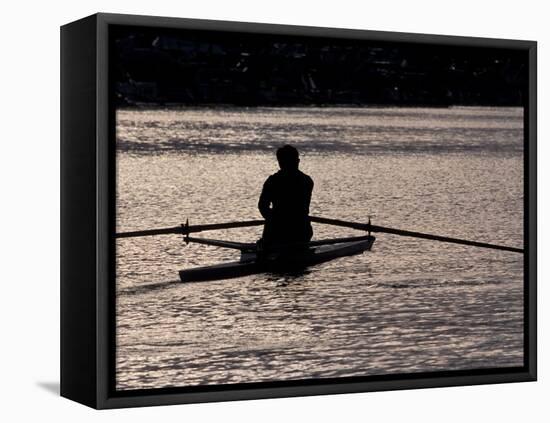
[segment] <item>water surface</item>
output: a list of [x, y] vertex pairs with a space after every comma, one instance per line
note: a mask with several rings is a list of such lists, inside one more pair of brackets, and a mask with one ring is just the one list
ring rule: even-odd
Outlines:
[[[117, 240], [117, 389], [135, 389], [403, 373], [516, 366], [523, 365], [523, 255], [381, 234], [371, 252], [318, 265], [301, 275], [256, 275], [231, 280], [185, 284], [178, 282], [178, 270], [239, 259], [236, 251], [185, 243], [176, 235]], [[117, 114], [117, 231], [180, 225], [188, 218], [192, 224], [260, 218], [256, 205], [264, 179], [278, 169], [273, 151], [283, 143], [292, 143], [302, 152], [301, 169], [315, 180], [311, 214], [365, 222], [371, 215], [374, 224], [523, 247], [523, 111], [517, 108], [468, 108], [447, 108], [295, 108], [120, 110]], [[208, 237], [250, 242], [260, 237], [261, 227], [207, 233]], [[314, 224], [315, 238], [361, 234], [355, 231]]]

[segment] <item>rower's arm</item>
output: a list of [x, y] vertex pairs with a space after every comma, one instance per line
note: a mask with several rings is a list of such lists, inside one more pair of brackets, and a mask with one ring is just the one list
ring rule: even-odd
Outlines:
[[264, 183], [263, 187], [258, 204], [259, 210], [264, 219], [268, 220], [272, 216], [271, 201], [271, 194], [270, 183], [269, 179]]
[[314, 185], [313, 179], [309, 178], [306, 190], [305, 203], [304, 203], [306, 215], [309, 215], [309, 212], [312, 194], [312, 193]]

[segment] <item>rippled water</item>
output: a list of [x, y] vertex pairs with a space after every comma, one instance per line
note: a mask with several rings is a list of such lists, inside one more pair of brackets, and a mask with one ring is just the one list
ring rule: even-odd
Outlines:
[[[178, 281], [178, 270], [238, 259], [238, 252], [200, 245], [186, 245], [176, 235], [117, 240], [117, 389], [128, 389], [202, 385], [516, 366], [523, 365], [523, 255], [379, 234], [371, 252], [312, 267], [306, 274], [293, 276], [257, 275], [231, 280], [184, 284]], [[120, 110], [117, 115], [117, 231], [180, 225], [188, 218], [191, 224], [260, 218], [256, 205], [264, 179], [277, 170], [274, 149], [283, 143], [291, 143], [302, 151], [301, 169], [315, 180], [311, 214], [365, 222], [371, 215], [374, 224], [523, 247], [523, 112], [518, 108], [382, 109], [338, 108], [235, 109]], [[250, 242], [260, 237], [260, 227], [207, 233], [208, 237]], [[315, 224], [315, 238], [360, 233]]]

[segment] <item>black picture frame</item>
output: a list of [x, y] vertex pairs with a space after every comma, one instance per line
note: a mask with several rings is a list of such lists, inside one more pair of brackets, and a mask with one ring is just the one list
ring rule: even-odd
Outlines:
[[[98, 13], [61, 27], [61, 395], [96, 409], [299, 396], [513, 382], [533, 381], [537, 378], [536, 265], [537, 244], [536, 209], [536, 88], [537, 46], [535, 41], [525, 41], [324, 28], [110, 14]], [[515, 368], [501, 368], [471, 371], [455, 371], [287, 382], [256, 383], [192, 388], [173, 388], [116, 392], [113, 385], [114, 359], [114, 264], [113, 255], [115, 171], [113, 133], [114, 129], [112, 89], [109, 73], [109, 33], [112, 26], [127, 26], [236, 32], [397, 42], [410, 42], [453, 46], [502, 48], [524, 50], [528, 55], [528, 98], [524, 111], [524, 212], [524, 268], [525, 272], [524, 299], [524, 366]]]

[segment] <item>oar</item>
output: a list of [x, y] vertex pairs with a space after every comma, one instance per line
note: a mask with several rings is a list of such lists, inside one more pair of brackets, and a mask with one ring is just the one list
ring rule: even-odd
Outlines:
[[247, 221], [228, 222], [211, 224], [197, 225], [188, 225], [188, 223], [180, 226], [145, 230], [116, 233], [116, 238], [121, 238], [136, 237], [157, 235], [174, 234], [186, 235], [187, 234], [211, 230], [226, 229], [254, 226], [259, 226], [264, 224], [264, 220], [253, 220]]
[[519, 253], [524, 253], [523, 249], [487, 243], [462, 239], [436, 235], [392, 228], [363, 223], [351, 222], [342, 220], [311, 216], [310, 219], [313, 222], [367, 231], [385, 233], [402, 236], [419, 238], [457, 244], [507, 251]]

